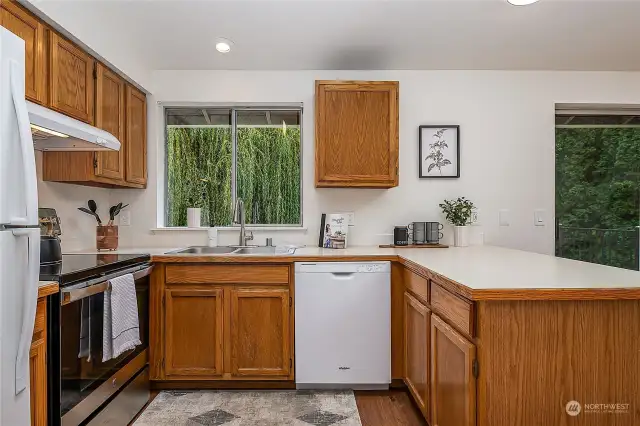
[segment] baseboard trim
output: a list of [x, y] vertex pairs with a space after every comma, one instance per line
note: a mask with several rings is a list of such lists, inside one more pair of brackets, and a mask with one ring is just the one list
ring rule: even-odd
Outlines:
[[229, 389], [248, 390], [271, 389], [295, 389], [296, 385], [294, 381], [152, 381], [150, 385], [152, 390], [166, 390], [189, 389]]

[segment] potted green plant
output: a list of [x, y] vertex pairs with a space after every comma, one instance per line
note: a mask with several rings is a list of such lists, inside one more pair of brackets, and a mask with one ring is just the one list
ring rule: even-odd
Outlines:
[[194, 207], [187, 207], [187, 228], [197, 228], [201, 227], [201, 221], [202, 209], [207, 198], [207, 186], [210, 180], [206, 178], [199, 178], [194, 186], [192, 195], [189, 199], [189, 205]]
[[473, 212], [475, 209], [474, 203], [464, 197], [460, 197], [455, 200], [444, 200], [444, 202], [439, 205], [443, 212], [447, 221], [454, 226], [454, 246], [459, 247], [465, 247], [469, 245], [469, 236], [468, 225], [470, 224]]

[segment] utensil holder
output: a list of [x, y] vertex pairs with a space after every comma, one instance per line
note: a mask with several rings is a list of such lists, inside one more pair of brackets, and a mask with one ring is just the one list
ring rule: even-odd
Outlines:
[[97, 250], [116, 250], [118, 247], [118, 226], [97, 226], [96, 231], [96, 246]]

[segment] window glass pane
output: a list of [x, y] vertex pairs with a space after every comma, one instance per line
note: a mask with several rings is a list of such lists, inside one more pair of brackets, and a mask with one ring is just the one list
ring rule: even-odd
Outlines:
[[[575, 128], [556, 128], [556, 215], [557, 219], [556, 254], [562, 257], [630, 269], [639, 270], [640, 249], [640, 128]], [[621, 116], [609, 117], [597, 116], [590, 120], [584, 118], [583, 122], [609, 123], [620, 120]]]
[[300, 162], [301, 133], [300, 128], [300, 111], [259, 111], [251, 110], [237, 112], [237, 196], [243, 199], [246, 209], [247, 222], [257, 224], [301, 224], [301, 212], [300, 197], [301, 193]]
[[202, 226], [226, 226], [231, 224], [232, 197], [231, 192], [232, 147], [230, 110], [211, 110], [196, 108], [167, 108], [166, 112], [167, 134], [167, 213], [166, 226], [187, 226], [187, 207], [197, 207], [202, 209], [201, 222]]

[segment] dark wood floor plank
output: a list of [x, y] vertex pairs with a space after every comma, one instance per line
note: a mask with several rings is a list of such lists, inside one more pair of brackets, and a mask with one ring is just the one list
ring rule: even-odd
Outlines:
[[421, 414], [412, 402], [408, 394], [405, 390], [391, 390], [387, 391], [355, 391], [356, 402], [361, 420], [363, 426], [427, 426], [426, 422], [423, 418]]

